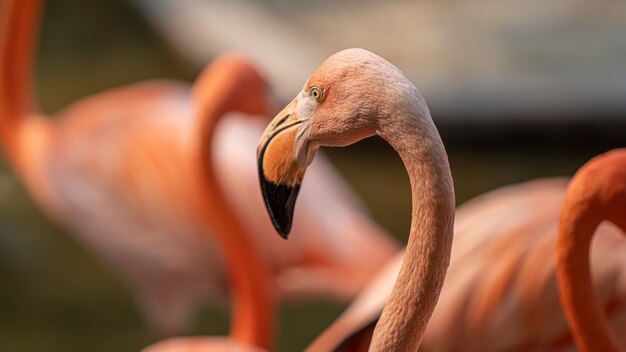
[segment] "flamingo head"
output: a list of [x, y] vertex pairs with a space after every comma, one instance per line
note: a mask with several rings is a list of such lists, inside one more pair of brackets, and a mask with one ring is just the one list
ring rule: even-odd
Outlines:
[[312, 161], [319, 146], [345, 146], [375, 134], [381, 118], [387, 116], [402, 99], [397, 93], [404, 90], [407, 82], [414, 88], [396, 67], [380, 57], [363, 49], [347, 49], [332, 55], [314, 72], [297, 95], [270, 123], [261, 137], [257, 151], [259, 176], [265, 204], [274, 226], [279, 234], [286, 239], [290, 231], [296, 199], [307, 167]]

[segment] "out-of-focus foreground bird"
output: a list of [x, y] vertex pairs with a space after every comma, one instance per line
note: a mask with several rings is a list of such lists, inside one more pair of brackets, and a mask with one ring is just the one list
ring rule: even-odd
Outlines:
[[[402, 258], [402, 265], [390, 297], [377, 313], [383, 312], [374, 330], [369, 347], [370, 351], [406, 351], [418, 348], [445, 278], [452, 244], [455, 202], [453, 186], [446, 151], [423, 98], [413, 84], [394, 66], [382, 58], [363, 49], [348, 49], [332, 55], [313, 74], [293, 101], [277, 115], [264, 132], [257, 152], [262, 191], [269, 213], [278, 232], [284, 237], [288, 235], [293, 214], [293, 206], [306, 169], [320, 146], [345, 146], [374, 135], [380, 135], [398, 152], [407, 170], [411, 185], [413, 208], [410, 234], [407, 246]], [[374, 325], [367, 322], [361, 329]], [[338, 346], [324, 350], [335, 350]]]
[[31, 195], [48, 215], [63, 226], [129, 285], [146, 320], [162, 335], [178, 334], [186, 329], [196, 305], [212, 297], [226, 295], [227, 288], [222, 257], [211, 234], [212, 226], [205, 174], [210, 157], [214, 157], [217, 177], [246, 232], [250, 234], [249, 242], [267, 264], [276, 291], [286, 297], [321, 294], [345, 298], [355, 294], [371, 276], [396, 251], [396, 245], [363, 212], [357, 199], [327, 163], [318, 163], [315, 168], [319, 186], [303, 189], [302, 212], [306, 214], [294, 227], [302, 236], [291, 244], [269, 235], [273, 230], [265, 213], [256, 176], [254, 148], [262, 130], [262, 122], [245, 117], [232, 117], [218, 127], [213, 156], [207, 153], [211, 137], [205, 130], [227, 111], [219, 110], [237, 102], [243, 112], [262, 115], [266, 113], [247, 103], [245, 97], [234, 94], [235, 101], [221, 101], [230, 85], [208, 87], [219, 65], [204, 71], [192, 88], [183, 83], [163, 80], [136, 84], [103, 92], [72, 104], [51, 119], [38, 112], [31, 94], [31, 63], [41, 4], [41, 0], [5, 0], [2, 4], [0, 39], [0, 138], [8, 161]]
[[[626, 349], [626, 278], [624, 262], [624, 246], [615, 242], [615, 247], [599, 254], [595, 249], [599, 242], [603, 243], [614, 239], [603, 239], [606, 235], [599, 230], [608, 222], [620, 228], [622, 232], [621, 241], [626, 230], [626, 149], [617, 149], [596, 157], [580, 168], [570, 183], [561, 213], [557, 249], [557, 273], [560, 297], [573, 337], [581, 351], [587, 352], [596, 351], [617, 352]], [[598, 260], [605, 262], [611, 279], [599, 282], [603, 286], [598, 286]]]
[[[438, 303], [426, 331], [421, 349], [425, 351], [573, 351], [577, 349], [568, 328], [560, 305], [555, 268], [555, 256], [559, 214], [565, 196], [567, 179], [543, 179], [500, 188], [480, 196], [460, 206], [456, 214], [455, 235], [450, 266]], [[626, 293], [624, 285], [626, 261], [626, 246], [621, 230], [610, 224], [602, 224], [598, 229], [598, 237], [591, 248], [591, 258], [593, 274], [593, 287], [598, 293], [599, 303], [608, 316], [612, 330], [625, 332], [626, 307], [623, 303]], [[341, 345], [358, 348], [372, 333], [361, 329], [377, 319], [400, 268], [400, 256], [390, 263], [364, 291], [362, 295], [311, 346], [310, 351], [330, 350]], [[623, 332], [620, 336], [622, 345], [626, 346]]]

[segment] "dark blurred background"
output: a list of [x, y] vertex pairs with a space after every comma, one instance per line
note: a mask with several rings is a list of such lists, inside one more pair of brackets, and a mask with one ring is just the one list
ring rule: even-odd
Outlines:
[[[448, 149], [459, 203], [498, 186], [545, 176], [570, 175], [593, 155], [621, 145], [626, 131], [624, 90], [626, 63], [617, 59], [626, 57], [626, 30], [621, 3], [608, 1], [589, 5], [574, 13], [553, 7], [523, 12], [511, 23], [504, 11], [489, 11], [486, 1], [471, 1], [462, 6], [457, 1], [427, 2], [422, 9], [409, 2], [389, 2], [384, 13], [365, 6], [379, 2], [347, 2], [352, 5], [365, 4], [355, 12], [353, 22], [342, 23], [341, 11], [333, 11], [334, 1], [267, 1], [255, 4], [259, 17], [271, 13], [271, 19], [293, 28], [293, 35], [316, 40], [314, 64], [342, 47], [361, 46], [381, 54], [404, 70], [424, 93]], [[0, 347], [1, 351], [135, 351], [156, 340], [143, 324], [125, 287], [105, 268], [41, 214], [3, 162], [0, 177]], [[194, 54], [163, 39], [156, 16], [146, 21], [140, 9], [162, 6], [165, 0], [131, 2], [120, 0], [53, 0], [46, 2], [37, 67], [37, 90], [42, 109], [51, 114], [81, 97], [112, 87], [154, 77], [192, 80], [201, 68], [200, 62], [228, 46], [228, 35], [218, 36], [224, 41], [194, 42], [200, 52]], [[409, 229], [410, 199], [408, 180], [398, 156], [378, 138], [348, 148], [325, 151], [365, 200], [374, 218], [403, 242]], [[321, 301], [281, 308], [280, 351], [299, 351], [344, 308], [341, 304]], [[199, 313], [194, 334], [227, 334], [228, 308], [209, 306]], [[424, 32], [395, 34], [408, 28], [381, 23], [376, 14], [389, 17], [388, 22], [403, 22], [404, 8], [423, 14], [414, 18], [422, 26], [449, 29], [446, 37], [435, 30], [425, 36]], [[569, 42], [541, 34], [541, 28], [554, 31], [581, 30]], [[506, 60], [493, 60], [493, 51], [506, 51], [514, 63], [508, 70]], [[276, 88], [284, 102], [298, 89]], [[568, 68], [579, 73], [579, 67], [588, 67], [591, 72], [571, 77]], [[571, 21], [549, 22], [558, 15], [573, 16]], [[215, 11], [219, 15], [221, 1], [208, 2]], [[509, 32], [502, 34], [494, 23], [504, 23]], [[281, 57], [277, 51], [275, 60], [293, 61], [293, 56]], [[561, 72], [555, 81], [546, 79], [556, 70]], [[439, 47], [438, 56], [422, 53]], [[471, 75], [464, 72], [464, 64], [474, 68]], [[249, 22], [227, 22], [234, 28]], [[304, 67], [301, 77], [306, 77], [312, 68]], [[446, 25], [451, 21], [458, 25], [450, 30]], [[455, 16], [436, 17], [451, 11]], [[534, 81], [532, 77], [544, 77], [546, 81]], [[462, 26], [453, 20], [466, 20]], [[247, 2], [233, 1], [243, 7]], [[605, 37], [607, 43], [595, 43]]]

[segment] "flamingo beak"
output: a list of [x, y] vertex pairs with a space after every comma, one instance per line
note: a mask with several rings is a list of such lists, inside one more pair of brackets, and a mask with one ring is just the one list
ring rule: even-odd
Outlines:
[[261, 137], [257, 151], [259, 177], [261, 189], [267, 211], [275, 228], [280, 236], [287, 240], [292, 224], [295, 204], [306, 166], [298, 160], [297, 142], [299, 127], [304, 121], [298, 120], [295, 108], [297, 101], [295, 100], [289, 105], [272, 120]]

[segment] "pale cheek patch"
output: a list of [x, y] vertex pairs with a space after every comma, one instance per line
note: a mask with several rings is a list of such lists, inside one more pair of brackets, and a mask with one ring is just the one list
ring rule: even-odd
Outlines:
[[302, 95], [303, 95], [298, 101], [296, 108], [297, 115], [300, 120], [309, 120], [313, 113], [313, 111], [317, 105], [317, 102], [303, 92]]

